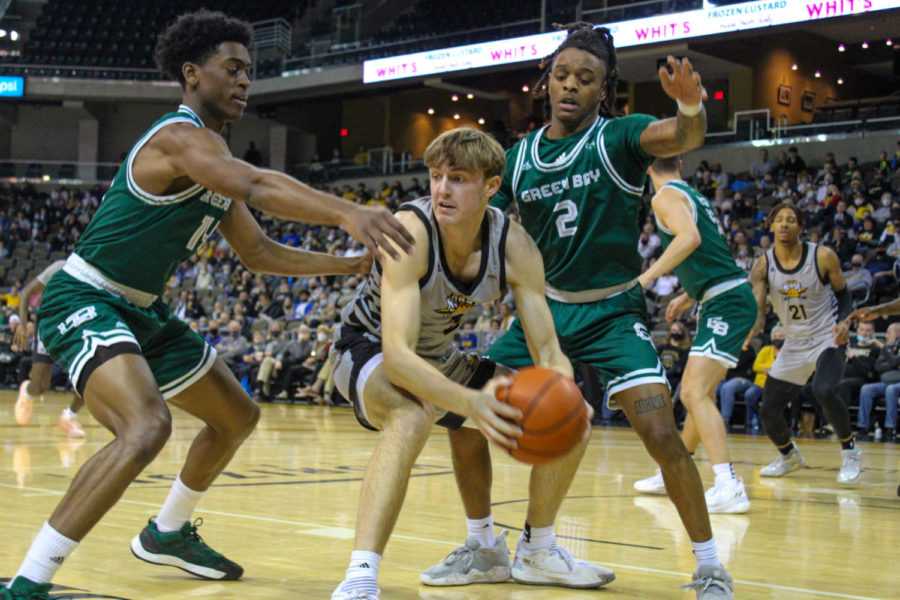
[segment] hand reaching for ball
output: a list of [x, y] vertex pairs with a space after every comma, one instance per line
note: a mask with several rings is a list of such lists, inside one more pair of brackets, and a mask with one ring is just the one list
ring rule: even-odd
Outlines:
[[489, 441], [503, 448], [511, 450], [517, 447], [517, 440], [522, 434], [522, 428], [517, 424], [522, 418], [522, 413], [519, 409], [496, 400], [496, 391], [512, 384], [511, 378], [504, 376], [493, 378], [478, 392], [471, 397], [466, 416], [473, 421]]

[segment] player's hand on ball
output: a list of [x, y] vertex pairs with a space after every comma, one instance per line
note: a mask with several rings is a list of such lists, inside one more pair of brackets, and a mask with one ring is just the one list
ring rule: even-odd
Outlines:
[[516, 423], [522, 419], [522, 412], [517, 408], [501, 402], [496, 399], [495, 395], [497, 388], [511, 385], [511, 379], [505, 375], [491, 379], [477, 394], [472, 395], [466, 416], [473, 421], [489, 441], [504, 448], [516, 448], [518, 439], [522, 434], [522, 428]]
[[833, 327], [832, 332], [834, 336], [834, 343], [839, 346], [847, 344], [849, 340], [849, 327], [846, 321], [842, 321]]
[[877, 319], [880, 315], [877, 307], [864, 307], [856, 310], [849, 315], [844, 321], [848, 323], [856, 321], [863, 322]]

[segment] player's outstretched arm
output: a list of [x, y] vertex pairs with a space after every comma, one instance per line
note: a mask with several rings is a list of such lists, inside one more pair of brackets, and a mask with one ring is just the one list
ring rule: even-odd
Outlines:
[[767, 278], [768, 262], [765, 254], [753, 264], [749, 278], [757, 306], [757, 318], [743, 345], [743, 349], [746, 350], [749, 344], [750, 340], [762, 331], [765, 325], [766, 315], [766, 297], [768, 293], [768, 283]]
[[507, 238], [505, 253], [507, 270], [507, 279], [512, 289], [519, 318], [522, 323], [529, 350], [535, 365], [551, 368], [573, 378], [573, 370], [570, 362], [561, 350], [556, 333], [552, 315], [546, 301], [544, 267], [541, 255], [532, 239], [518, 223], [511, 222]]
[[683, 262], [701, 244], [701, 238], [687, 200], [684, 195], [670, 188], [663, 188], [652, 198], [652, 207], [657, 218], [663, 226], [674, 234], [674, 238], [656, 262], [643, 273], [638, 278], [643, 288], [647, 289], [652, 282], [662, 275], [670, 271]]
[[675, 117], [656, 121], [647, 126], [640, 136], [640, 147], [650, 155], [660, 157], [669, 157], [697, 148], [703, 144], [707, 127], [706, 113], [702, 102], [708, 97], [706, 91], [702, 85], [700, 75], [693, 71], [690, 61], [686, 58], [679, 60], [670, 55], [667, 60], [672, 73], [664, 66], [660, 67], [658, 74], [664, 92], [678, 103], [678, 111]]
[[329, 275], [367, 273], [371, 269], [372, 257], [368, 252], [358, 257], [341, 257], [319, 252], [313, 252], [280, 244], [267, 236], [244, 203], [233, 202], [219, 225], [219, 230], [238, 255], [244, 265], [253, 272], [287, 276]]
[[848, 322], [855, 321], [870, 321], [882, 317], [898, 314], [900, 314], [900, 297], [896, 300], [869, 307], [863, 307], [856, 310], [846, 319]]
[[429, 241], [423, 224], [410, 212], [401, 212], [397, 217], [411, 232], [416, 242], [411, 255], [402, 254], [400, 260], [388, 259], [382, 262], [381, 304], [382, 308], [382, 348], [385, 372], [392, 384], [405, 390], [417, 398], [471, 419], [490, 441], [503, 447], [514, 448], [522, 430], [509, 420], [521, 419], [521, 411], [496, 400], [493, 391], [496, 386], [509, 382], [501, 378], [494, 379], [482, 390], [469, 389], [449, 379], [415, 352], [420, 330], [421, 316], [421, 304], [419, 280], [426, 273], [429, 248]]
[[185, 176], [200, 185], [272, 215], [288, 220], [344, 227], [350, 235], [362, 242], [376, 257], [381, 258], [378, 246], [385, 247], [388, 237], [395, 242], [387, 252], [410, 251], [412, 239], [409, 233], [387, 209], [362, 206], [314, 189], [285, 174], [271, 170], [258, 168], [231, 155], [223, 138], [209, 129], [187, 125], [171, 125], [160, 130], [140, 153], [149, 150], [147, 168], [155, 171], [147, 175], [166, 181], [173, 181]]

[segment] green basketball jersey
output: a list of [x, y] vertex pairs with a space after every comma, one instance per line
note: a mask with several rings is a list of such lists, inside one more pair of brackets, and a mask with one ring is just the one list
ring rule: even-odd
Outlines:
[[[715, 211], [703, 195], [683, 181], [671, 181], [662, 187], [677, 190], [688, 199], [701, 240], [700, 245], [681, 263], [672, 270], [691, 299], [700, 299], [709, 287], [725, 281], [746, 278], [746, 274], [734, 261]], [[655, 219], [664, 251], [674, 238], [674, 234]]]
[[161, 295], [167, 282], [178, 266], [198, 250], [202, 243], [216, 228], [230, 206], [232, 200], [196, 184], [174, 195], [156, 196], [141, 189], [133, 179], [132, 166], [137, 153], [152, 136], [165, 126], [176, 123], [189, 123], [202, 128], [202, 120], [188, 107], [182, 104], [176, 112], [166, 114], [151, 127], [134, 146], [116, 174], [98, 209], [74, 248], [74, 252], [113, 281], [150, 294]]
[[633, 115], [612, 119], [600, 117], [587, 129], [562, 139], [547, 139], [546, 126], [529, 135], [507, 151], [507, 168], [500, 191], [490, 202], [503, 210], [515, 199], [517, 203], [522, 224], [535, 241], [543, 257], [548, 285], [561, 291], [574, 292], [606, 288], [626, 283], [641, 273], [642, 259], [637, 250], [639, 238], [638, 217], [647, 168], [654, 158], [640, 149], [640, 134], [654, 118], [647, 115]]

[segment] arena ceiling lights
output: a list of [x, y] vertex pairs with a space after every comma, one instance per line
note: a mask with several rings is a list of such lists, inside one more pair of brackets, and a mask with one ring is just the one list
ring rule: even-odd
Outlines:
[[[900, 0], [758, 0], [723, 6], [711, 6], [707, 8], [607, 24], [614, 36], [616, 48], [680, 40], [758, 28], [814, 21], [900, 8]], [[550, 32], [504, 40], [448, 48], [365, 61], [363, 65], [363, 83], [372, 83], [508, 64], [539, 59], [551, 53], [565, 37], [565, 32]]]

